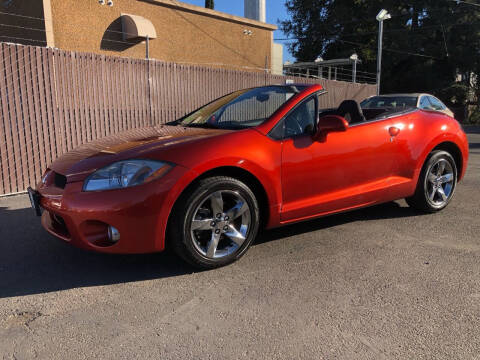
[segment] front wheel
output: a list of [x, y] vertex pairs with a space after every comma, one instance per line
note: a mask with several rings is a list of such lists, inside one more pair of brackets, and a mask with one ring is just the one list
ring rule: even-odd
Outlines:
[[444, 209], [449, 203], [453, 197], [456, 188], [457, 180], [457, 169], [455, 161], [451, 155], [445, 151], [438, 150], [431, 153], [423, 167], [420, 175], [415, 194], [411, 197], [406, 199], [407, 203], [412, 207], [427, 212], [435, 212]]
[[246, 251], [257, 235], [260, 221], [260, 213], [258, 203], [254, 194], [247, 185], [236, 179], [228, 177], [219, 176], [200, 180], [198, 184], [180, 198], [175, 206], [170, 218], [169, 239], [173, 249], [179, 256], [194, 266], [203, 269], [210, 269], [229, 264], [240, 258]]

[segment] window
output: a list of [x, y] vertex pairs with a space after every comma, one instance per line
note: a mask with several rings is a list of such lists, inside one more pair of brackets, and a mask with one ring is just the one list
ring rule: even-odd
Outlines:
[[305, 89], [301, 86], [268, 86], [238, 91], [218, 99], [186, 116], [175, 123], [183, 126], [198, 127], [209, 127], [227, 129], [239, 129], [257, 126], [266, 121], [276, 111], [293, 96]]
[[370, 109], [390, 107], [393, 108], [399, 108], [416, 107], [417, 97], [411, 96], [398, 96], [392, 95], [394, 96], [375, 96], [362, 101], [360, 105], [362, 109]]
[[273, 138], [277, 140], [293, 137], [304, 134], [312, 134], [315, 128], [317, 118], [316, 113], [316, 97], [310, 97], [299, 105], [282, 120], [277, 125], [272, 131], [270, 135]]
[[423, 96], [420, 101], [420, 106], [419, 104], [420, 109], [428, 110], [432, 110], [433, 109], [431, 104], [427, 96]]
[[445, 110], [446, 108], [446, 106], [438, 99], [432, 96], [429, 96], [428, 98], [432, 105], [432, 108], [435, 110]]

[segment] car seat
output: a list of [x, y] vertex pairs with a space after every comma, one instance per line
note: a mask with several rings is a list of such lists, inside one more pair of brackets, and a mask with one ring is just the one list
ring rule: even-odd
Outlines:
[[359, 104], [354, 100], [344, 100], [340, 105], [336, 111], [336, 114], [345, 118], [349, 124], [354, 124], [366, 121], [365, 117]]

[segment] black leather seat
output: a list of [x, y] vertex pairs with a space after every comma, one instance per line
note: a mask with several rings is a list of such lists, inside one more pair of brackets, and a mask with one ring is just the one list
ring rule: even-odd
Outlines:
[[354, 100], [344, 100], [340, 105], [336, 111], [336, 114], [345, 118], [349, 124], [353, 124], [362, 122], [366, 121], [365, 117], [359, 104]]

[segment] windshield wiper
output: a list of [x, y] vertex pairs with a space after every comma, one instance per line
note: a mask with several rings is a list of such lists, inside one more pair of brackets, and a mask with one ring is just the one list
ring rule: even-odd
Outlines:
[[199, 128], [216, 129], [220, 128], [212, 124], [206, 123], [197, 123], [183, 124], [179, 123], [179, 125], [186, 127]]

